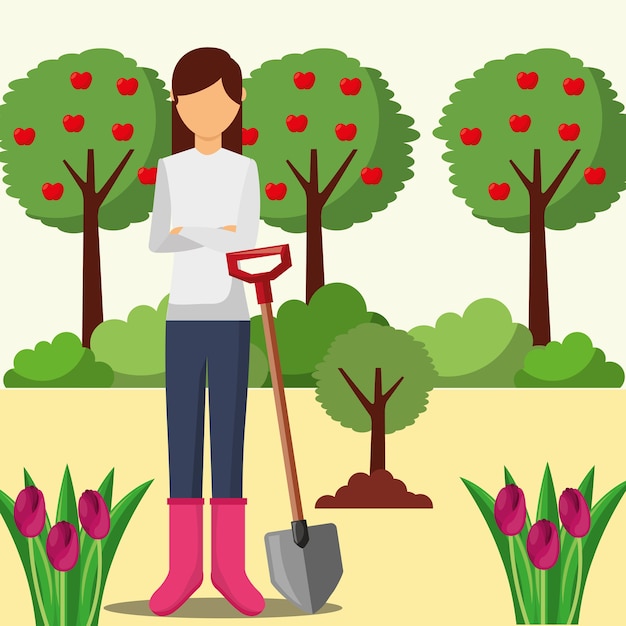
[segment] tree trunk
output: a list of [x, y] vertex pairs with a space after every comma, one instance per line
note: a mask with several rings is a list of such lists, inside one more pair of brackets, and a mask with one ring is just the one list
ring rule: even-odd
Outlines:
[[529, 328], [533, 337], [533, 345], [544, 346], [551, 342], [547, 266], [545, 220], [545, 205], [541, 197], [535, 197], [531, 194], [530, 202], [529, 255]]
[[400, 377], [384, 394], [382, 390], [382, 368], [375, 367], [374, 396], [373, 402], [368, 399], [342, 367], [338, 369], [369, 415], [372, 424], [370, 454], [370, 474], [379, 469], [385, 470], [386, 460], [385, 435], [386, 406], [389, 399], [394, 393], [405, 377]]
[[307, 194], [306, 221], [306, 302], [308, 305], [315, 292], [325, 284], [324, 273], [323, 245], [322, 234], [322, 215], [323, 205], [320, 204], [320, 198], [319, 194], [312, 194], [311, 197]]
[[386, 465], [385, 428], [385, 404], [379, 401], [378, 406], [375, 405], [370, 415], [372, 423], [370, 455], [370, 474], [377, 470], [384, 470]]
[[306, 253], [306, 301], [308, 305], [315, 292], [325, 284], [324, 277], [324, 266], [322, 236], [322, 211], [332, 193], [356, 154], [356, 149], [352, 150], [324, 188], [320, 190], [319, 185], [319, 178], [317, 149], [311, 149], [308, 181], [289, 160], [285, 161], [306, 193], [306, 230], [307, 234]]
[[545, 212], [551, 200], [571, 168], [581, 150], [577, 148], [544, 192], [542, 182], [541, 153], [540, 149], [535, 149], [533, 153], [533, 173], [531, 178], [524, 174], [514, 161], [510, 160], [510, 163], [527, 190], [529, 195], [529, 328], [533, 337], [533, 345], [545, 345], [551, 341], [547, 269], [545, 221]]
[[92, 332], [103, 320], [103, 312], [99, 236], [99, 211], [107, 196], [133, 153], [133, 149], [129, 150], [119, 163], [100, 190], [96, 190], [95, 162], [94, 149], [87, 149], [87, 155], [86, 174], [84, 180], [66, 160], [62, 161], [83, 194], [83, 307], [82, 330], [82, 346], [89, 348]]
[[92, 332], [103, 320], [102, 286], [99, 237], [98, 214], [99, 207], [95, 198], [85, 198], [84, 204], [83, 227], [83, 309], [82, 332], [82, 346], [89, 348]]

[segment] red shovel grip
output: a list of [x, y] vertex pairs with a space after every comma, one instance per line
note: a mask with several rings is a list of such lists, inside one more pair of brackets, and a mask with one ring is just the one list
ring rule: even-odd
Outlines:
[[[270, 282], [288, 269], [292, 265], [288, 243], [283, 245], [226, 253], [229, 274], [234, 277], [249, 283], [255, 284], [258, 304], [272, 303], [272, 295]], [[272, 256], [275, 255], [280, 255], [280, 261], [277, 266], [266, 272], [262, 272], [255, 274], [250, 273], [243, 270], [239, 267], [239, 262], [243, 260]]]

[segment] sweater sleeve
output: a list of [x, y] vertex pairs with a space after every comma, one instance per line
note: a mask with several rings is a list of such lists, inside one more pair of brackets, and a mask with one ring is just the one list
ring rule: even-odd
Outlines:
[[171, 234], [171, 206], [169, 188], [165, 165], [159, 160], [158, 165], [153, 207], [149, 245], [149, 249], [153, 252], [177, 252], [200, 248], [201, 244], [192, 241], [187, 238]]
[[183, 227], [179, 234], [184, 238], [199, 245], [224, 253], [253, 248], [256, 242], [260, 218], [260, 199], [258, 169], [255, 160], [250, 160], [241, 195], [240, 205], [236, 227], [236, 233], [222, 228], [192, 227]]

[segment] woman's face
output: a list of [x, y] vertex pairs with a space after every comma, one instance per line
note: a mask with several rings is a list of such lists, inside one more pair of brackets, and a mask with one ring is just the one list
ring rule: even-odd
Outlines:
[[[219, 79], [216, 83], [196, 93], [178, 96], [178, 101], [176, 105], [179, 116], [185, 125], [194, 135], [203, 139], [208, 139], [218, 137], [231, 125], [237, 114], [241, 105], [230, 98], [223, 87], [222, 79]], [[242, 88], [242, 102], [245, 98], [245, 89]]]

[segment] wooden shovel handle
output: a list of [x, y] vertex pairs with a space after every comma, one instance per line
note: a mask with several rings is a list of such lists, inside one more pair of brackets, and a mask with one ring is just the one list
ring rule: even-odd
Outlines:
[[279, 426], [281, 442], [285, 466], [293, 521], [299, 521], [304, 519], [295, 462], [283, 381], [281, 369], [275, 328], [271, 302], [260, 303], [267, 350], [269, 365]]

